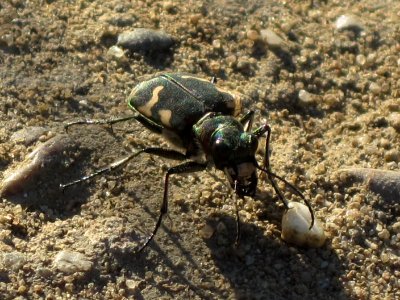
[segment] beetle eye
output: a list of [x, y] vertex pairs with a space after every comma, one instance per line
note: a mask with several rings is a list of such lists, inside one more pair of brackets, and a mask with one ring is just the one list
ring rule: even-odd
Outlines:
[[242, 147], [247, 151], [250, 153], [255, 153], [258, 147], [258, 141], [257, 137], [251, 134], [245, 133], [242, 134], [241, 139]]

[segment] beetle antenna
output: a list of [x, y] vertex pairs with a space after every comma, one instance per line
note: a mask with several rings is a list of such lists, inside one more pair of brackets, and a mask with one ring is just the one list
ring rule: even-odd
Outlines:
[[282, 193], [279, 189], [274, 179], [272, 178], [274, 177], [281, 181], [291, 188], [304, 202], [308, 208], [311, 215], [311, 224], [309, 228], [310, 230], [314, 225], [314, 221], [315, 219], [313, 210], [309, 202], [298, 188], [286, 180], [282, 177], [265, 168], [263, 168], [258, 165], [255, 166], [260, 170], [265, 172], [268, 176], [274, 189], [284, 204], [287, 209], [289, 208], [287, 200], [284, 197]]
[[237, 190], [237, 180], [235, 180], [234, 185], [234, 189], [236, 197], [235, 198], [235, 204], [236, 222], [236, 231], [235, 246], [238, 247], [240, 240], [241, 233], [241, 229], [239, 213], [237, 199], [238, 195]]

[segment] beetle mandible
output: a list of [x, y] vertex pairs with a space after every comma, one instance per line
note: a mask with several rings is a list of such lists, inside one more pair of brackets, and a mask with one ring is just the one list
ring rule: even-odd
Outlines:
[[[310, 230], [314, 223], [314, 214], [309, 202], [299, 190], [283, 178], [270, 170], [269, 157], [269, 146], [271, 131], [270, 125], [265, 124], [252, 131], [254, 112], [250, 111], [239, 118], [238, 117], [242, 110], [242, 97], [237, 93], [230, 91], [224, 90], [216, 86], [214, 78], [210, 81], [188, 74], [178, 73], [166, 73], [140, 83], [133, 89], [127, 100], [129, 106], [134, 112], [132, 116], [102, 120], [91, 119], [72, 122], [65, 124], [67, 130], [71, 125], [82, 124], [110, 124], [135, 119], [151, 131], [163, 135], [168, 141], [184, 150], [184, 153], [171, 149], [159, 147], [148, 147], [135, 152], [91, 174], [65, 184], [61, 185], [62, 189], [122, 166], [138, 155], [146, 153], [183, 162], [168, 169], [164, 179], [164, 193], [159, 215], [153, 231], [136, 252], [141, 252], [152, 240], [161, 224], [162, 220], [168, 209], [168, 197], [169, 177], [174, 174], [180, 174], [205, 170], [210, 163], [224, 172], [233, 191], [240, 197], [249, 196], [254, 197], [258, 181], [257, 171], [261, 171], [266, 174], [275, 191], [287, 210], [289, 208], [288, 203], [276, 183], [275, 178], [283, 182], [291, 188], [297, 195], [301, 197], [308, 207], [312, 217]], [[258, 141], [263, 135], [266, 139], [266, 145], [262, 165], [258, 163], [255, 157], [258, 145]], [[237, 226], [236, 242], [238, 241], [240, 232], [238, 212], [236, 210]]]

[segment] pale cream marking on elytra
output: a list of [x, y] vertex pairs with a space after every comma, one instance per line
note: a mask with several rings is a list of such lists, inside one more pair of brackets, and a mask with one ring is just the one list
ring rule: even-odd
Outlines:
[[232, 96], [233, 100], [233, 102], [227, 103], [228, 106], [234, 109], [234, 111], [233, 116], [237, 116], [241, 113], [242, 109], [242, 100], [240, 95], [234, 92], [222, 89], [223, 88], [216, 87], [216, 88], [219, 92], [228, 94]]
[[193, 79], [203, 81], [209, 83], [210, 83], [210, 81], [206, 79], [192, 76], [186, 75], [182, 75], [181, 78], [186, 79]]
[[130, 98], [134, 96], [137, 92], [138, 91], [138, 87], [134, 87], [136, 88], [133, 88], [128, 98]]
[[137, 108], [138, 111], [144, 115], [148, 117], [151, 117], [152, 114], [151, 111], [155, 104], [156, 105], [159, 100], [159, 94], [164, 87], [162, 86], [156, 86], [158, 87], [154, 88], [152, 96], [150, 100], [143, 105]]
[[166, 126], [171, 127], [171, 122], [170, 124], [172, 113], [172, 111], [170, 110], [164, 109], [160, 109], [158, 113], [159, 113], [161, 121], [162, 124]]

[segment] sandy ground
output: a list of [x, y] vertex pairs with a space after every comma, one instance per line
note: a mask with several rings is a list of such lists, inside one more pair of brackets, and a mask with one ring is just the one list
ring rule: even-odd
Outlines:
[[[15, 1], [0, 2], [0, 176], [4, 179], [18, 169], [28, 153], [50, 138], [62, 136], [61, 150], [51, 153], [52, 161], [43, 165], [32, 182], [21, 179], [19, 189], [11, 196], [3, 196], [0, 205], [0, 299], [377, 299], [399, 299], [400, 257], [399, 173], [400, 151], [400, 1], [281, 1], [154, 1]], [[224, 175], [212, 169], [207, 172], [171, 177], [169, 214], [154, 240], [143, 253], [134, 254], [134, 249], [153, 229], [163, 192], [163, 174], [174, 161], [143, 155], [122, 169], [60, 192], [58, 185], [75, 179], [141, 147], [167, 144], [160, 136], [151, 134], [135, 121], [108, 126], [74, 126], [66, 133], [63, 128], [64, 122], [86, 118], [106, 118], [130, 114], [125, 99], [134, 86], [152, 74], [165, 71], [191, 73], [205, 78], [218, 77], [218, 85], [241, 92], [249, 98], [244, 108], [256, 111], [255, 126], [267, 119], [273, 129], [271, 165], [274, 171], [299, 187], [310, 200], [317, 216], [324, 224], [328, 242], [320, 249], [308, 249], [286, 244], [280, 237], [281, 216], [284, 210], [270, 184], [260, 181], [256, 198], [238, 202], [242, 224], [242, 236], [240, 246], [235, 249], [235, 198], [226, 186]], [[176, 39], [170, 51], [160, 51], [156, 44], [150, 52], [113, 54], [109, 50], [116, 42], [119, 34], [139, 27], [159, 29]], [[336, 28], [335, 21], [343, 14], [354, 18], [346, 29]], [[288, 191], [284, 193], [289, 200], [299, 200]], [[381, 174], [370, 169], [385, 170]]]

